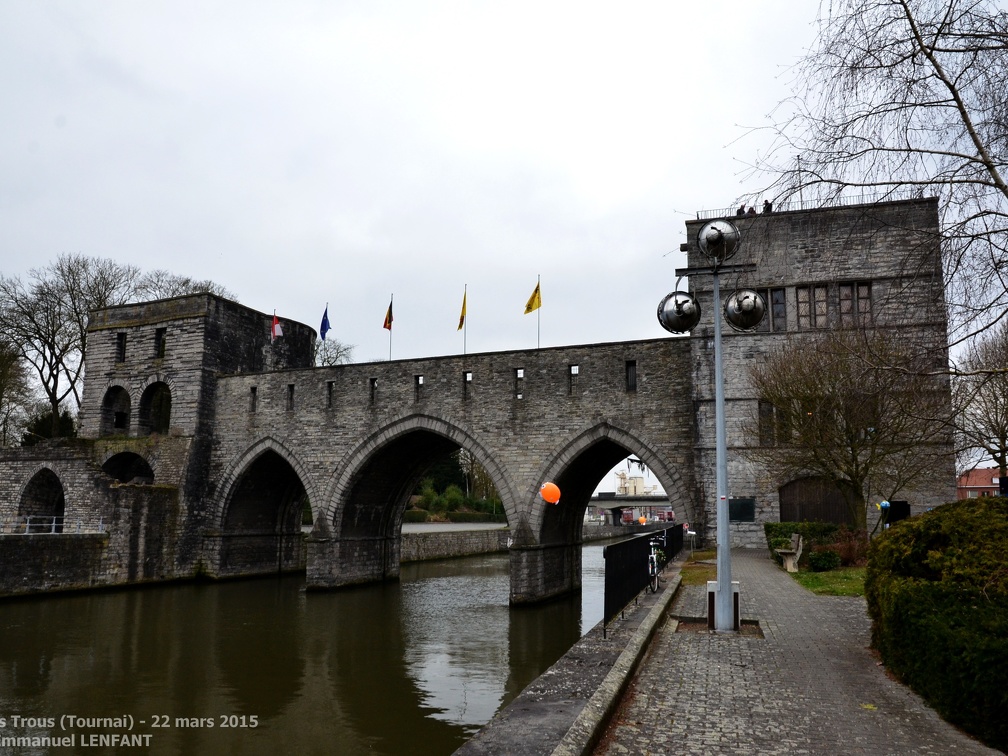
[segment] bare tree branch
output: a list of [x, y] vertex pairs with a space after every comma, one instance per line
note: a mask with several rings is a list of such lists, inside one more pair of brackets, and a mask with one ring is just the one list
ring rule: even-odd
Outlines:
[[952, 427], [946, 376], [928, 374], [927, 363], [934, 360], [928, 349], [912, 343], [905, 332], [846, 330], [827, 331], [813, 340], [797, 337], [752, 369], [752, 378], [761, 407], [751, 420], [750, 437], [760, 439], [760, 444], [746, 449], [746, 456], [760, 463], [779, 484], [803, 477], [824, 478], [845, 494], [853, 521], [863, 530], [866, 522], [866, 504], [875, 493], [889, 499], [908, 487], [944, 454]]
[[1003, 85], [1008, 78], [1008, 15], [994, 0], [841, 0], [821, 5], [816, 43], [798, 66], [793, 97], [777, 107], [774, 117], [775, 143], [766, 157], [756, 162], [755, 169], [773, 177], [766, 191], [783, 210], [791, 202], [830, 204], [855, 194], [885, 199], [930, 196], [939, 197], [943, 233], [942, 250], [953, 343], [967, 339], [1004, 314], [1008, 304], [1008, 102]]

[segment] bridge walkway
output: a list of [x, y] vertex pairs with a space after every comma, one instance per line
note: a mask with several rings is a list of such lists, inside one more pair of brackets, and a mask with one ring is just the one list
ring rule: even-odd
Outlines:
[[[889, 677], [869, 649], [870, 625], [864, 598], [817, 596], [804, 589], [769, 559], [765, 550], [733, 550], [732, 577], [740, 581], [742, 617], [758, 619], [764, 638], [685, 631], [674, 622], [665, 623], [654, 637], [648, 654], [595, 752], [596, 756], [622, 756], [626, 754], [940, 754], [997, 754], [944, 721], [915, 693]], [[706, 617], [706, 588], [701, 586], [682, 586], [670, 612], [679, 617]]]

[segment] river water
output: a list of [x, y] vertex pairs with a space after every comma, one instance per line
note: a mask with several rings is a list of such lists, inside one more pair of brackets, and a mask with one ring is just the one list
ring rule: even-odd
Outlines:
[[[0, 753], [43, 754], [95, 751], [115, 734], [141, 735], [142, 752], [165, 754], [450, 754], [602, 618], [604, 573], [601, 544], [583, 547], [583, 589], [580, 595], [534, 607], [509, 608], [508, 557], [497, 555], [402, 565], [401, 581], [337, 591], [304, 593], [304, 576], [165, 586], [11, 601], [0, 604]], [[73, 738], [71, 747], [53, 747], [45, 738]], [[37, 738], [17, 747], [15, 738]]]

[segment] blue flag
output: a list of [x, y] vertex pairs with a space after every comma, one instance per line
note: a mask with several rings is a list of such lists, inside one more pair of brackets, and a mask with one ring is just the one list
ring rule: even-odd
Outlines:
[[325, 340], [326, 334], [330, 329], [330, 324], [328, 318], [328, 307], [326, 306], [322, 319], [320, 329], [320, 336], [323, 341]]

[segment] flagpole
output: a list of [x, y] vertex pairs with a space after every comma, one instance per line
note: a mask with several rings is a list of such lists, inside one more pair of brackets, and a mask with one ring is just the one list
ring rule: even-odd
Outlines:
[[[392, 322], [389, 322], [389, 362], [392, 358]], [[391, 314], [392, 308], [394, 296], [394, 293], [390, 295], [390, 301], [389, 310]]]
[[[463, 313], [465, 319], [463, 321], [463, 356], [467, 355], [466, 354], [466, 348], [467, 326], [467, 313]], [[464, 286], [464, 300], [463, 298], [464, 307], [467, 300], [467, 283]]]
[[[540, 348], [540, 335], [541, 313], [541, 304], [537, 309], [537, 350], [541, 349]], [[541, 290], [540, 286], [541, 280], [541, 276], [537, 274], [537, 289], [540, 293], [540, 302], [541, 300]]]

